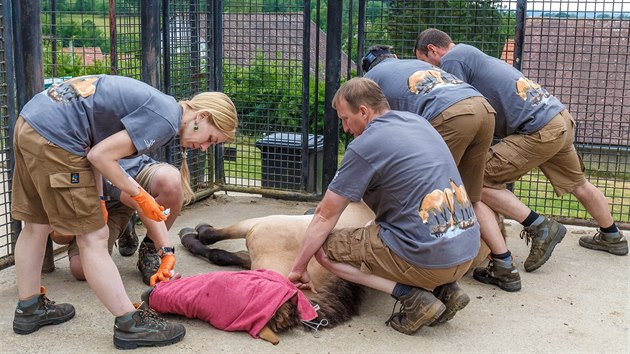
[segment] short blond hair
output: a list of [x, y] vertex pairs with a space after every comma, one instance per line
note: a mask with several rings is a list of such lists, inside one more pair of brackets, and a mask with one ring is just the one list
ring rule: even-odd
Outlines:
[[359, 109], [361, 105], [364, 105], [378, 111], [390, 110], [389, 104], [383, 92], [375, 81], [362, 77], [355, 77], [343, 84], [334, 95], [332, 102], [332, 106], [335, 110], [340, 99], [344, 99], [350, 108], [351, 112], [356, 113]]

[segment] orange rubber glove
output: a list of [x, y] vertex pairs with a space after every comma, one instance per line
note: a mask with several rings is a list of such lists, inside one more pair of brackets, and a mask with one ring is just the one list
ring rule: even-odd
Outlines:
[[102, 207], [102, 211], [104, 216], [105, 222], [106, 225], [108, 221], [108, 209], [107, 211], [105, 200], [101, 199], [100, 202]]
[[132, 197], [139, 205], [142, 210], [142, 213], [149, 218], [157, 222], [164, 221], [168, 218], [163, 212], [165, 207], [159, 205], [152, 196], [147, 193], [142, 187], [139, 187], [140, 193], [137, 195]]
[[154, 286], [157, 282], [166, 281], [170, 280], [174, 273], [170, 273], [173, 271], [175, 263], [175, 255], [170, 253], [164, 255], [161, 259], [161, 263], [159, 268], [155, 274], [151, 276], [150, 281], [150, 287]]

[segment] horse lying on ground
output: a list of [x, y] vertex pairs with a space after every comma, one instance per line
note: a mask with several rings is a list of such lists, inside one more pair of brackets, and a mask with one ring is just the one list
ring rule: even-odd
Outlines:
[[[246, 269], [270, 269], [285, 276], [289, 273], [295, 258], [301, 246], [305, 232], [313, 215], [272, 215], [258, 218], [247, 219], [226, 227], [218, 229], [206, 224], [197, 225], [196, 229], [184, 228], [179, 233], [182, 245], [193, 254], [206, 259], [211, 263], [221, 266], [236, 266]], [[357, 315], [364, 291], [361, 286], [341, 279], [326, 270], [313, 258], [309, 264], [308, 269], [317, 293], [306, 290], [304, 293], [312, 303], [319, 305], [318, 320], [326, 319], [329, 328], [347, 321], [353, 316]], [[279, 341], [274, 334], [301, 325], [294, 306], [287, 302], [277, 311], [275, 316], [268, 322], [268, 328], [260, 333], [260, 337], [275, 344]], [[349, 204], [339, 219], [336, 228], [362, 227], [374, 220], [374, 213], [362, 202]], [[247, 251], [231, 252], [216, 248], [206, 247], [226, 239], [246, 239]], [[479, 264], [489, 252], [480, 250], [480, 254], [473, 264]]]

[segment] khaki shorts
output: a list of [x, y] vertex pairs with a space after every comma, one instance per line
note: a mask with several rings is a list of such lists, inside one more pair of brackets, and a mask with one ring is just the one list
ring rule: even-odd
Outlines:
[[[117, 201], [107, 203], [108, 215], [108, 221], [107, 225], [109, 230], [108, 249], [111, 255], [115, 243], [125, 230], [135, 210], [118, 201]], [[154, 163], [142, 169], [136, 177], [136, 181], [150, 194], [152, 179], [156, 171], [160, 168], [166, 166], [172, 166], [167, 163]], [[79, 254], [78, 246], [75, 239], [68, 245], [68, 257], [70, 258]]]
[[61, 234], [69, 235], [83, 234], [97, 230], [105, 225], [95, 179], [91, 165], [86, 157], [73, 154], [48, 141], [30, 127], [21, 116], [15, 124], [14, 141], [15, 165], [12, 184], [12, 218], [26, 222], [51, 225], [54, 230]]
[[514, 182], [537, 166], [542, 171], [552, 185], [557, 195], [561, 197], [564, 193], [571, 192], [586, 182], [584, 174], [584, 165], [573, 144], [575, 123], [568, 111], [564, 110], [550, 121], [547, 125], [537, 132], [528, 135], [516, 134], [508, 136], [490, 148], [487, 158], [484, 180], [484, 186], [496, 189], [506, 189], [506, 184]]
[[495, 111], [484, 97], [472, 97], [456, 103], [442, 112], [429, 122], [440, 134], [448, 146], [453, 156], [470, 200], [474, 203], [480, 200], [481, 190], [483, 186], [484, 168], [487, 154], [492, 141], [495, 124]]
[[379, 225], [373, 224], [366, 227], [358, 228], [350, 228], [334, 230], [328, 237], [322, 247], [325, 253], [330, 260], [337, 262], [349, 264], [366, 272], [400, 283], [433, 291], [435, 287], [457, 281], [465, 274], [472, 262], [471, 260], [454, 267], [441, 269], [427, 269], [411, 265], [391, 251], [382, 241], [378, 234], [380, 229]]

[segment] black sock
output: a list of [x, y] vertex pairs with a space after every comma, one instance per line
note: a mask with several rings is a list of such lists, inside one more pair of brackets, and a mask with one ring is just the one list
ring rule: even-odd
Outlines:
[[405, 284], [397, 283], [396, 284], [391, 295], [392, 297], [396, 299], [409, 293], [409, 292], [414, 288], [410, 286]]
[[153, 240], [148, 237], [148, 235], [143, 238], [142, 242], [148, 245], [152, 245], [154, 244]]
[[530, 213], [526, 218], [521, 224], [525, 227], [527, 227], [531, 225], [540, 215], [535, 212], [532, 210]]
[[612, 222], [614, 223], [610, 226], [605, 228], [600, 227], [600, 230], [604, 233], [610, 234], [612, 233], [616, 233], [619, 231], [616, 225], [616, 223]]
[[491, 254], [491, 257], [497, 259], [504, 260], [510, 257], [511, 257], [511, 252], [509, 250], [506, 252], [501, 254], [495, 255], [496, 254]]

